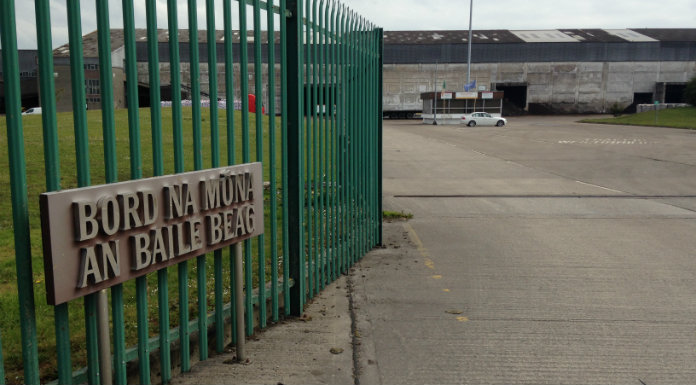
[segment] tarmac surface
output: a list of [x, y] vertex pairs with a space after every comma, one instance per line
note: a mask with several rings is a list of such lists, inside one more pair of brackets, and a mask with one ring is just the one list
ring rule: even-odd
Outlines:
[[[226, 365], [233, 352], [196, 364], [192, 373], [175, 378], [175, 384], [227, 383], [312, 384], [696, 384], [696, 165], [696, 132], [676, 129], [579, 124], [577, 116], [510, 118], [507, 127], [426, 126], [407, 121], [384, 121], [384, 209], [412, 213], [414, 219], [384, 223], [384, 245], [365, 256], [344, 280], [334, 283], [306, 308], [310, 319], [287, 321], [259, 334], [247, 347], [252, 359], [249, 365]], [[344, 349], [337, 355], [329, 351], [334, 347]]]

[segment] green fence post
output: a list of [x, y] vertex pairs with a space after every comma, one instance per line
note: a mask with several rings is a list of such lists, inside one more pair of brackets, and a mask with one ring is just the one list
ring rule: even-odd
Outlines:
[[383, 122], [382, 118], [383, 110], [383, 40], [384, 32], [382, 28], [378, 28], [378, 84], [377, 99], [378, 107], [377, 111], [378, 115], [376, 118], [378, 119], [377, 136], [377, 185], [378, 183], [377, 194], [378, 203], [377, 207], [378, 223], [378, 244], [383, 246], [383, 229], [382, 225], [383, 221], [383, 204], [382, 200], [383, 186], [383, 163], [382, 165], [383, 157]]
[[352, 193], [351, 191], [352, 173], [351, 160], [352, 162], [351, 145], [351, 124], [354, 111], [348, 107], [353, 105], [352, 94], [352, 79], [351, 72], [352, 50], [352, 41], [351, 28], [352, 18], [351, 11], [346, 7], [344, 38], [344, 88], [345, 92], [344, 109], [344, 158], [345, 182], [343, 187], [345, 196], [344, 205], [345, 212], [344, 216], [345, 226], [345, 256], [346, 270], [351, 267], [352, 253]]
[[197, 12], [197, 0], [188, 0], [188, 16], [189, 38], [190, 83], [192, 107], [192, 119], [193, 151], [194, 169], [199, 170], [203, 169], [202, 152], [201, 123], [200, 78], [199, 51]]
[[333, 3], [328, 2], [324, 11], [324, 36], [323, 40], [324, 60], [324, 105], [325, 137], [324, 146], [325, 150], [324, 165], [324, 203], [325, 221], [326, 225], [325, 229], [326, 267], [326, 284], [330, 283], [334, 280], [332, 265], [333, 267], [333, 254], [334, 250], [332, 246], [333, 232], [333, 209], [331, 197], [332, 195], [332, 186], [331, 182], [332, 174], [332, 163], [333, 147], [331, 146], [332, 140], [332, 124], [333, 108], [331, 94], [332, 85], [331, 74], [331, 64], [330, 47], [333, 47], [331, 32], [331, 23], [330, 14]]
[[[195, 170], [203, 169], [202, 152], [201, 115], [200, 84], [199, 45], [198, 39], [197, 0], [188, 0], [187, 5], [188, 12], [189, 46], [190, 85], [192, 105], [192, 125], [193, 147], [193, 161]], [[186, 279], [186, 285], [179, 289], [180, 307], [183, 311], [180, 310], [180, 327], [185, 328], [180, 330], [180, 335], [187, 334], [183, 343], [187, 346], [182, 355], [182, 372], [186, 372], [190, 370], [190, 339], [188, 327], [189, 321], [188, 307], [189, 303], [188, 296], [188, 263], [184, 268], [183, 263], [179, 265], [178, 271], [180, 282]], [[201, 317], [199, 313], [199, 336], [201, 328], [201, 319], [205, 319], [205, 316]], [[200, 257], [197, 257], [197, 264], [200, 264]], [[207, 344], [205, 349], [201, 349], [207, 351]], [[197, 284], [200, 286], [200, 279]], [[185, 294], [186, 298], [182, 298]]]
[[[200, 70], [199, 63], [198, 30], [197, 21], [196, 0], [189, 0], [189, 36], [191, 47], [190, 51], [191, 57], [191, 64], [192, 99], [194, 147], [194, 167], [197, 171], [203, 168], [202, 157], [200, 84], [199, 79]], [[199, 346], [199, 359], [202, 361], [207, 359], [208, 355], [207, 332], [206, 264], [206, 255], [196, 256], [197, 284], [198, 320]]]
[[122, 6], [123, 12], [124, 34], [125, 67], [126, 77], [126, 97], [128, 104], [129, 146], [130, 168], [130, 175], [131, 179], [139, 179], [142, 175], [142, 161], [140, 147], [139, 101], [138, 90], [138, 79], [135, 37], [135, 28], [133, 0], [122, 0]]
[[368, 216], [369, 220], [368, 225], [369, 249], [376, 243], [376, 234], [375, 230], [376, 218], [375, 210], [376, 204], [376, 198], [375, 193], [377, 184], [375, 171], [376, 163], [376, 143], [375, 139], [376, 135], [376, 113], [375, 115], [377, 101], [375, 96], [377, 85], [375, 58], [376, 45], [375, 36], [375, 27], [369, 23], [368, 32], [369, 49], [368, 53], [369, 73], [368, 75], [371, 83], [369, 98], [370, 101], [368, 113], [369, 131], [369, 144], [370, 148], [369, 157], [369, 173], [370, 187], [368, 191], [370, 204], [368, 208]]
[[138, 327], [137, 332], [138, 343], [139, 371], [139, 377], [141, 385], [146, 385], [150, 384], [150, 368], [149, 355], [150, 353], [148, 341], [149, 336], [148, 325], [148, 312], [147, 281], [145, 276], [136, 278], [136, 301], [137, 323]]
[[[214, 0], [206, 0], [207, 41], [208, 51], [208, 68], [210, 111], [211, 145], [211, 168], [219, 167], [220, 161], [218, 115], [217, 68], [217, 51], [215, 20], [215, 7]], [[214, 307], [215, 311], [214, 315], [215, 325], [215, 348], [217, 353], [221, 353], [224, 348], [224, 324], [222, 274], [222, 249], [218, 249], [213, 252], [214, 264], [213, 268], [214, 284]], [[207, 318], [207, 309], [205, 312]]]
[[[178, 32], [178, 13], [177, 0], [167, 0], [169, 42], [170, 70], [172, 123], [174, 154], [174, 173], [184, 172], [184, 155], [181, 98], [180, 59]], [[189, 366], [190, 346], [189, 342], [188, 321], [188, 262], [184, 261], [177, 264], [178, 290], [180, 304], [179, 311], [179, 338], [181, 362], [181, 372], [188, 372]], [[168, 362], [166, 375], [162, 371], [162, 378], [169, 380], [171, 376], [171, 355]], [[160, 340], [160, 346], [165, 344], [169, 345], [169, 341]]]
[[[75, 139], [77, 171], [78, 186], [83, 187], [91, 185], [87, 128], [84, 64], [82, 49], [70, 49], [70, 64], [72, 99]], [[99, 381], [96, 315], [96, 308], [95, 293], [84, 297], [86, 338], [87, 348], [87, 372], [88, 382], [95, 383]], [[69, 43], [71, 47], [82, 47], [80, 4], [79, 0], [67, 2], [68, 25]]]
[[303, 18], [302, 14], [303, 6], [303, 0], [287, 0], [287, 9], [292, 13], [287, 19], [287, 87], [288, 91], [287, 104], [287, 142], [283, 144], [287, 146], [288, 182], [288, 194], [289, 252], [288, 259], [289, 263], [290, 277], [295, 281], [290, 293], [290, 304], [291, 314], [297, 316], [301, 315], [304, 308], [305, 298], [305, 274], [304, 253], [303, 208], [304, 196], [302, 154], [303, 132], [303, 79], [302, 75], [303, 63], [303, 51], [302, 36]]
[[147, 40], [149, 89], [152, 143], [153, 165], [153, 174], [160, 177], [163, 173], [161, 119], [159, 61], [157, 22], [156, 0], [146, 0]]
[[[126, 81], [126, 89], [128, 105], [129, 143], [130, 167], [130, 179], [139, 179], [142, 175], [142, 163], [140, 139], [139, 109], [137, 71], [135, 40], [135, 30], [133, 0], [122, 0], [124, 31], [124, 40]], [[125, 335], [114, 332], [115, 374], [116, 374], [115, 383], [125, 384], [127, 380], [125, 357]], [[113, 323], [124, 323], [123, 316], [123, 292], [122, 285], [118, 285], [112, 291], [112, 305]], [[121, 305], [119, 310], [119, 301]]]
[[321, 278], [319, 270], [320, 266], [320, 260], [321, 248], [318, 235], [320, 231], [319, 224], [318, 182], [319, 176], [318, 170], [319, 158], [319, 151], [318, 138], [319, 134], [318, 125], [318, 113], [317, 109], [318, 103], [318, 46], [317, 42], [319, 33], [318, 31], [317, 12], [317, 0], [312, 0], [312, 17], [311, 21], [312, 31], [311, 43], [312, 53], [312, 103], [311, 107], [312, 113], [312, 138], [310, 151], [312, 154], [312, 170], [310, 187], [313, 224], [314, 234], [311, 241], [314, 246], [311, 258], [314, 262], [313, 269], [315, 275], [313, 289], [310, 294], [310, 298], [319, 293], [320, 289], [319, 282]]
[[[36, 0], [35, 5], [39, 69], [40, 95], [42, 114], [46, 184], [46, 191], [55, 191], [60, 190], [60, 169], [57, 130], [53, 57], [52, 49], [50, 9], [48, 0]], [[72, 382], [72, 367], [71, 360], [68, 304], [62, 304], [54, 307], [56, 341], [57, 369], [59, 381], [63, 384], [68, 384]], [[0, 378], [4, 382], [4, 373]], [[0, 367], [2, 367], [2, 361], [0, 357]]]
[[178, 11], [177, 0], [167, 0], [168, 28], [169, 37], [168, 41], [169, 53], [171, 93], [172, 128], [173, 132], [174, 168], [175, 173], [179, 173], [184, 172], [184, 154], [181, 99], [181, 71], [178, 32]]
[[[279, 319], [278, 262], [277, 244], [278, 240], [277, 231], [277, 203], [278, 199], [277, 195], [276, 154], [276, 135], [275, 114], [276, 110], [275, 103], [275, 39], [274, 32], [275, 28], [274, 19], [274, 13], [272, 2], [269, 2], [267, 12], [267, 25], [268, 35], [267, 39], [268, 75], [268, 101], [269, 157], [270, 201], [271, 225], [270, 243], [271, 245], [271, 305], [272, 321], [276, 323]], [[281, 8], [280, 17], [285, 17]]]
[[325, 105], [323, 87], [325, 86], [325, 80], [323, 76], [324, 61], [323, 48], [324, 24], [324, 0], [320, 0], [318, 11], [318, 20], [314, 20], [317, 28], [316, 39], [314, 46], [315, 50], [319, 54], [316, 60], [317, 72], [317, 81], [315, 84], [315, 90], [318, 89], [315, 108], [318, 108], [317, 114], [318, 118], [316, 151], [317, 155], [316, 169], [315, 174], [315, 201], [317, 202], [315, 213], [318, 228], [316, 237], [318, 242], [317, 253], [318, 282], [317, 293], [325, 287], [326, 276], [325, 275], [325, 264], [326, 248], [324, 242], [325, 231], [324, 230], [325, 221], [323, 220], [324, 210], [324, 170], [323, 166], [325, 151], [324, 143], [325, 139], [324, 108]]
[[338, 131], [337, 129], [339, 152], [338, 156], [339, 174], [339, 185], [338, 198], [340, 210], [339, 222], [340, 240], [340, 267], [339, 272], [342, 274], [346, 272], [346, 235], [347, 231], [346, 222], [346, 166], [345, 116], [346, 90], [345, 80], [346, 76], [345, 65], [345, 49], [346, 45], [345, 36], [345, 27], [346, 13], [345, 6], [341, 4], [340, 11], [339, 38], [338, 61], [339, 93], [339, 101], [337, 110], [338, 114]]
[[[117, 168], [113, 89], [113, 81], [111, 55], [111, 31], [109, 21], [109, 13], [108, 2], [96, 1], [98, 36], [98, 50], [101, 99], [105, 178], [107, 183], [117, 182], [118, 177]], [[100, 357], [100, 377], [105, 384], [113, 378], [103, 378], [114, 373], [114, 367], [119, 370], [123, 368], [118, 363], [123, 360], [121, 345], [118, 350], [114, 349], [113, 361], [110, 366], [103, 363], [112, 357]], [[111, 291], [116, 293], [112, 298], [112, 307], [115, 311], [113, 315], [115, 319], [123, 319], [123, 306], [119, 295], [120, 285]], [[112, 354], [109, 345], [109, 334], [104, 335], [100, 329], [98, 333], [100, 354]], [[121, 336], [125, 334], [123, 323], [113, 323], [113, 334], [115, 338], [116, 344], [120, 344]], [[98, 294], [97, 301], [109, 302], [105, 291]], [[108, 310], [102, 316], [107, 319], [99, 319], [99, 323], [109, 323]], [[108, 307], [108, 303], [97, 302], [98, 306]]]
[[[242, 162], [246, 163], [250, 162], [249, 112], [248, 109], [248, 49], [247, 26], [247, 5], [245, 0], [239, 2], [240, 48], [240, 86], [242, 101]], [[245, 300], [246, 317], [245, 322], [247, 336], [253, 334], [253, 315], [252, 294], [253, 288], [252, 273], [253, 275], [251, 251], [252, 245], [249, 239], [244, 241], [243, 250], [244, 254]]]
[[286, 0], [281, 0], [280, 5], [280, 44], [281, 66], [281, 96], [282, 108], [281, 117], [281, 147], [282, 177], [282, 229], [283, 275], [284, 315], [290, 315], [291, 304], [289, 283], [290, 279], [289, 220], [289, 186], [288, 163], [288, 116], [289, 112], [288, 97], [288, 48], [287, 37], [288, 33], [287, 20], [288, 16], [286, 15], [287, 9]]
[[350, 96], [349, 100], [350, 112], [348, 123], [348, 150], [349, 158], [348, 162], [349, 172], [349, 213], [350, 233], [349, 262], [351, 267], [355, 263], [357, 250], [357, 208], [356, 210], [357, 196], [356, 186], [357, 184], [357, 162], [356, 164], [357, 153], [355, 149], [357, 143], [356, 132], [356, 123], [359, 116], [358, 108], [359, 104], [359, 100], [357, 96], [357, 74], [356, 65], [357, 61], [356, 52], [356, 16], [354, 12], [350, 10], [349, 39], [349, 60], [348, 64], [349, 72], [348, 79]]
[[20, 317], [22, 321], [20, 325], [24, 368], [24, 383], [39, 383], [39, 374], [32, 270], [31, 259], [28, 214], [26, 172], [24, 152], [23, 129], [22, 125], [18, 60], [14, 0], [7, 0], [0, 3], [0, 37], [3, 50], [2, 60], [4, 75], [6, 102], [6, 117], [10, 171], [10, 186], [12, 201], [12, 210], [14, 231], [15, 253]]
[[[253, 31], [254, 39], [254, 80], [255, 108], [256, 160], [263, 163], [263, 146], [264, 142], [263, 137], [263, 93], [262, 89], [263, 71], [261, 61], [261, 20], [260, 13], [261, 9], [260, 0], [254, 0], [253, 7], [253, 13], [254, 27]], [[266, 328], [266, 307], [265, 274], [265, 238], [263, 233], [257, 237], [258, 289], [259, 327]]]
[[[138, 179], [142, 177], [142, 160], [140, 144], [140, 131], [138, 103], [137, 74], [133, 0], [123, 0], [124, 28], [124, 43], [126, 55], [126, 67], [128, 108], [131, 179]], [[136, 278], [136, 306], [138, 326], [138, 349], [140, 382], [147, 385], [150, 381], [149, 370], [149, 354], [147, 322], [148, 318], [147, 303], [147, 283], [145, 277]]]
[[331, 275], [331, 268], [330, 225], [331, 212], [330, 207], [329, 191], [330, 186], [329, 181], [330, 176], [329, 165], [329, 160], [331, 152], [330, 141], [330, 115], [329, 69], [329, 56], [328, 52], [329, 42], [329, 17], [330, 3], [328, 0], [323, 9], [323, 16], [321, 29], [323, 34], [321, 39], [322, 43], [321, 47], [322, 53], [322, 86], [321, 84], [322, 95], [321, 99], [322, 103], [323, 141], [322, 146], [323, 150], [321, 179], [322, 183], [322, 216], [323, 220], [322, 231], [322, 243], [324, 251], [323, 274], [324, 276], [323, 287], [332, 282]]
[[[153, 157], [155, 176], [163, 175], [163, 155], [161, 111], [160, 96], [158, 42], [156, 24], [156, 5], [153, 1], [152, 7], [153, 16], [148, 13], [148, 49], [151, 53], [149, 55], [150, 73], [152, 77], [152, 68], [157, 68], [154, 74], [158, 79], [153, 83], [150, 77], [152, 127], [153, 133]], [[163, 384], [169, 382], [171, 378], [171, 344], [169, 331], [170, 327], [168, 278], [168, 269], [164, 268], [157, 271], [158, 285], [158, 298], [160, 373]], [[173, 85], [177, 83], [177, 80], [172, 81], [173, 78], [178, 77], [178, 72], [172, 72], [170, 66], [170, 94], [175, 92]], [[157, 91], [153, 97], [153, 88]], [[150, 29], [154, 29], [154, 35]]]
[[305, 56], [306, 54], [304, 67], [306, 73], [303, 86], [305, 104], [304, 129], [306, 133], [304, 158], [301, 163], [306, 166], [306, 172], [304, 184], [304, 196], [306, 200], [305, 217], [306, 222], [307, 246], [307, 299], [311, 298], [314, 285], [314, 279], [313, 256], [314, 252], [313, 231], [313, 205], [312, 194], [313, 188], [312, 184], [313, 170], [312, 166], [313, 154], [312, 148], [313, 132], [313, 107], [314, 103], [312, 91], [313, 76], [312, 71], [312, 27], [310, 18], [312, 14], [311, 7], [313, 0], [306, 0], [305, 9]]
[[331, 89], [331, 103], [329, 103], [331, 110], [331, 143], [332, 148], [331, 167], [331, 201], [332, 219], [331, 223], [332, 229], [332, 241], [331, 246], [333, 250], [332, 257], [332, 280], [338, 278], [340, 266], [340, 257], [339, 240], [340, 228], [339, 215], [340, 215], [338, 195], [338, 129], [337, 125], [338, 121], [337, 117], [338, 109], [337, 90], [338, 84], [337, 61], [338, 38], [339, 34], [338, 27], [338, 19], [339, 15], [337, 10], [338, 2], [332, 2], [331, 19], [331, 65], [330, 69]]
[[366, 69], [365, 62], [365, 51], [364, 18], [358, 15], [356, 32], [357, 44], [357, 62], [356, 66], [358, 87], [357, 92], [357, 103], [359, 112], [356, 124], [356, 167], [357, 183], [356, 187], [358, 199], [356, 203], [358, 212], [357, 231], [358, 248], [356, 255], [356, 261], [360, 259], [365, 250], [365, 186], [365, 152], [361, 149], [366, 149], [364, 141], [365, 134], [366, 108], [366, 103], [365, 99], [367, 86], [365, 73]]
[[[225, 92], [227, 103], [226, 125], [227, 133], [227, 155], [228, 165], [232, 165], [236, 162], [234, 116], [234, 75], [232, 21], [232, 0], [223, 0], [224, 47], [225, 67]], [[233, 313], [236, 308], [235, 261], [236, 254], [235, 245], [229, 247], [230, 284], [231, 334], [233, 343], [237, 343], [237, 320]]]
[[361, 131], [361, 148], [367, 149], [367, 151], [361, 151], [361, 163], [363, 167], [359, 168], [362, 176], [361, 180], [362, 192], [362, 219], [361, 224], [362, 244], [360, 258], [364, 256], [370, 248], [369, 240], [370, 198], [369, 192], [371, 182], [369, 176], [369, 163], [370, 155], [369, 136], [369, 127], [371, 122], [369, 98], [371, 85], [372, 86], [369, 74], [369, 43], [368, 24], [366, 19], [362, 16], [361, 20], [362, 56], [362, 68], [361, 75], [363, 79], [362, 96], [363, 115]]
[[[5, 385], [6, 382], [5, 379], [4, 360], [2, 352], [2, 344], [0, 343], [0, 385]], [[1, 341], [1, 335], [0, 337], [0, 341]]]

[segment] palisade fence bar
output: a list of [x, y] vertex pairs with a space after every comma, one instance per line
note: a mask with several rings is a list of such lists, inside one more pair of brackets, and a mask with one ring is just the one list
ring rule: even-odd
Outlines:
[[[41, 117], [22, 116], [14, 0], [0, 0], [0, 37], [6, 114], [0, 121], [7, 131], [5, 147], [9, 185], [0, 189], [0, 201], [12, 201], [11, 220], [7, 209], [0, 216], [0, 250], [15, 250], [0, 255], [0, 261], [15, 260], [16, 282], [2, 282], [0, 329], [0, 384], [54, 382], [62, 384], [86, 383], [170, 382], [173, 370], [189, 372], [195, 350], [202, 361], [212, 352], [222, 352], [226, 343], [244, 337], [236, 334], [234, 245], [164, 269], [57, 306], [47, 305], [38, 203], [40, 193], [204, 169], [204, 162], [212, 168], [254, 161], [263, 162], [265, 235], [243, 242], [243, 277], [246, 335], [288, 316], [300, 316], [307, 302], [381, 241], [381, 156], [382, 30], [335, 0], [234, 0], [203, 0], [166, 0], [166, 12], [157, 0], [145, 0], [146, 33], [135, 29], [134, 0], [109, 1], [95, 0], [97, 14], [81, 14], [80, 0], [67, 0], [72, 113], [58, 113], [49, 0], [35, 0]], [[86, 111], [85, 68], [81, 22], [87, 18], [96, 20], [101, 111]], [[126, 110], [115, 109], [114, 64], [124, 71]], [[122, 25], [123, 56], [112, 56], [112, 29], [110, 25]], [[147, 41], [147, 76], [138, 76], [137, 42]], [[178, 11], [187, 7], [188, 43], [179, 28]], [[198, 2], [205, 6], [205, 33], [198, 33]], [[157, 14], [166, 14], [167, 29], [159, 30]], [[215, 25], [217, 7], [223, 11], [223, 26]], [[122, 20], [115, 20], [111, 10], [122, 9]], [[148, 108], [138, 109], [145, 95], [150, 98]], [[163, 104], [161, 87], [168, 83], [169, 91]], [[187, 92], [190, 105], [182, 106], [182, 92]], [[29, 178], [45, 175], [45, 184]], [[164, 46], [169, 59], [160, 62]], [[106, 335], [97, 325], [109, 324]], [[242, 111], [233, 110], [237, 98]], [[150, 94], [138, 92], [145, 85]], [[168, 44], [159, 44], [166, 34]]]

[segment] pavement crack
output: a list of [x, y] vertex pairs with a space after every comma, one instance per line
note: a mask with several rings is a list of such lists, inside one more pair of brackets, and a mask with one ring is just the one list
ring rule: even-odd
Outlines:
[[352, 273], [350, 271], [346, 276], [346, 288], [348, 293], [349, 305], [349, 310], [351, 322], [351, 340], [352, 348], [353, 370], [354, 385], [360, 385], [360, 379], [359, 377], [361, 373], [360, 367], [358, 350], [359, 346], [359, 333], [357, 329], [356, 314], [354, 303], [354, 285]]

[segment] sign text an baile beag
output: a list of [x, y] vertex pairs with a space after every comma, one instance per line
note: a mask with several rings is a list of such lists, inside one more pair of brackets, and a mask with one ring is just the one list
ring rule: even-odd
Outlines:
[[44, 252], [44, 261], [48, 302], [56, 305], [132, 279], [162, 268], [263, 233], [263, 195], [261, 162], [220, 168], [42, 194], [40, 199]]

